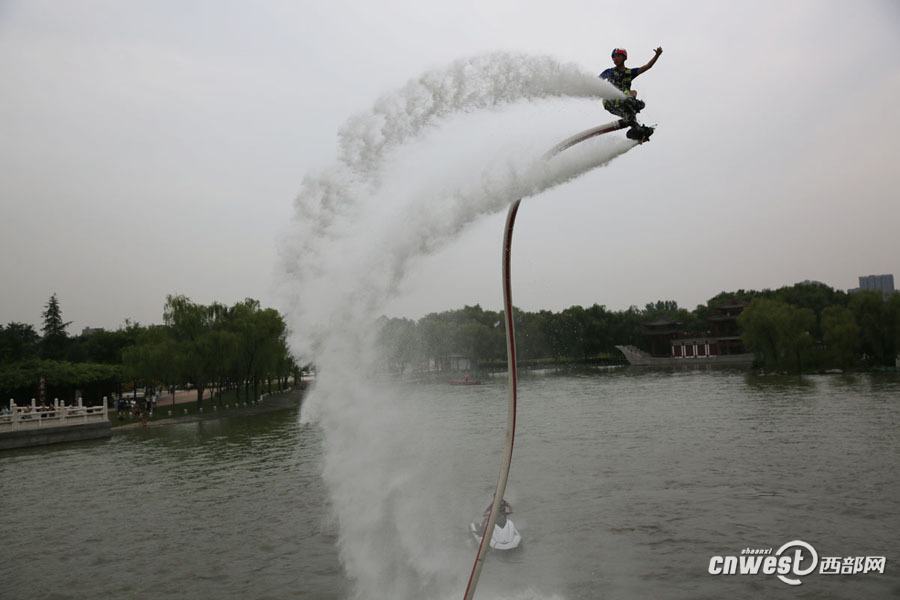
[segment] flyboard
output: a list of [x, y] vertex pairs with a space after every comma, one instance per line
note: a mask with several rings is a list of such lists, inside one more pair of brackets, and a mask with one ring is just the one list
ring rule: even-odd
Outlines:
[[[472, 600], [490, 545], [486, 540], [491, 540], [492, 536], [487, 532], [493, 532], [503, 500], [507, 483], [515, 437], [517, 394], [517, 369], [510, 272], [512, 233], [521, 199], [517, 199], [509, 206], [504, 232], [502, 251], [502, 282], [506, 332], [508, 367], [508, 396], [507, 425], [503, 458], [490, 512], [481, 534], [476, 557], [465, 592], [464, 600]], [[558, 154], [577, 144], [597, 136], [630, 127], [627, 137], [642, 143], [648, 140], [655, 128], [640, 125], [620, 119], [616, 121], [588, 129], [564, 140], [547, 151], [542, 157], [548, 161]]]

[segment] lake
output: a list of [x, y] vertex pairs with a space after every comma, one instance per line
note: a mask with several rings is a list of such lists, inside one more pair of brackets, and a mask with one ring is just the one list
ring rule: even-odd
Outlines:
[[[361, 392], [365, 401], [323, 413], [314, 424], [303, 421], [298, 410], [130, 431], [109, 440], [4, 452], [0, 457], [3, 597], [16, 598], [376, 598], [461, 598], [475, 551], [465, 530], [488, 503], [500, 465], [506, 401], [505, 377], [480, 386], [374, 384]], [[900, 455], [900, 377], [897, 373], [765, 378], [727, 369], [653, 371], [621, 368], [579, 372], [522, 374], [518, 428], [507, 497], [525, 544], [514, 555], [489, 554], [476, 597], [513, 599], [664, 598], [874, 598], [900, 595], [900, 482], [894, 470]], [[792, 587], [773, 574], [710, 575], [710, 558], [755, 549], [775, 551], [795, 539], [809, 544], [821, 557], [885, 557], [884, 573], [822, 574], [815, 570]]]

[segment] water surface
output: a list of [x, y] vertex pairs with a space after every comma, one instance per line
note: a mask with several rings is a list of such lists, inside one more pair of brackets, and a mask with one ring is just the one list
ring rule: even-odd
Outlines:
[[[519, 424], [508, 495], [526, 545], [513, 558], [488, 557], [481, 598], [746, 598], [887, 597], [900, 595], [899, 483], [894, 471], [900, 449], [900, 379], [895, 374], [769, 379], [732, 371], [644, 371], [624, 369], [524, 377], [521, 384]], [[338, 522], [330, 516], [329, 495], [322, 478], [323, 433], [318, 426], [301, 424], [296, 410], [270, 414], [133, 431], [110, 440], [5, 452], [0, 457], [2, 489], [0, 570], [7, 598], [33, 598], [351, 598], [355, 587], [340, 563]], [[447, 502], [430, 507], [436, 520], [459, 505], [479, 507], [499, 468], [506, 399], [506, 386], [501, 380], [485, 386], [406, 385], [393, 390], [420, 407], [410, 414], [411, 444], [432, 444], [441, 459], [428, 465], [453, 484], [440, 491]], [[744, 548], [776, 548], [796, 538], [812, 544], [821, 556], [886, 556], [886, 574], [810, 575], [794, 588], [769, 575], [713, 577], [706, 572], [712, 555], [738, 554]], [[459, 532], [433, 544], [460, 546], [460, 555], [470, 556], [462, 520]], [[380, 508], [359, 500], [360, 516]], [[360, 597], [380, 598], [376, 590], [361, 590]]]

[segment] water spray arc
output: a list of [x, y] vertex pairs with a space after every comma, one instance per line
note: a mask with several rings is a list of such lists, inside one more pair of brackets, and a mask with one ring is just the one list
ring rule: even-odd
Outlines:
[[[517, 399], [517, 368], [513, 310], [511, 294], [511, 251], [512, 237], [516, 218], [522, 198], [512, 201], [508, 209], [502, 248], [502, 273], [503, 303], [505, 316], [508, 370], [508, 388], [507, 425], [503, 458], [490, 512], [484, 528], [464, 596], [464, 600], [472, 600], [490, 545], [490, 540], [503, 500], [508, 478], [515, 438]], [[583, 131], [568, 138], [554, 146], [543, 155], [544, 160], [549, 160], [561, 152], [577, 144], [597, 136], [628, 127], [623, 121], [615, 121]]]
[[[429, 417], [410, 412], [420, 405], [386, 386], [373, 388], [369, 375], [380, 370], [379, 318], [402, 292], [404, 282], [419, 260], [442, 249], [479, 218], [508, 209], [515, 200], [535, 196], [609, 163], [635, 146], [626, 140], [607, 136], [601, 144], [577, 144], [552, 161], [543, 160], [530, 145], [549, 146], [556, 140], [540, 137], [556, 129], [552, 121], [532, 130], [510, 129], [514, 136], [495, 136], [475, 127], [479, 119], [500, 116], [516, 124], [532, 102], [555, 104], [624, 98], [620, 91], [594, 74], [547, 57], [495, 53], [463, 59], [426, 72], [378, 98], [370, 108], [350, 118], [338, 132], [339, 152], [335, 161], [304, 176], [289, 231], [278, 241], [284, 275], [278, 285], [293, 334], [289, 341], [294, 354], [317, 363], [319, 378], [304, 402], [301, 422], [320, 425], [323, 435], [322, 479], [329, 495], [338, 533], [337, 547], [355, 599], [392, 600], [457, 595], [469, 552], [451, 545], [437, 549], [428, 541], [446, 536], [463, 516], [450, 511], [434, 517], [433, 502], [457, 491], [465, 472], [446, 473], [439, 451], [428, 461], [415, 453], [416, 443], [433, 452], [434, 440], [428, 439]], [[451, 436], [443, 442], [447, 451], [458, 448], [459, 438]], [[357, 498], [367, 498], [370, 509], [360, 514]], [[421, 439], [410, 440], [409, 425], [414, 422]], [[429, 171], [410, 173], [409, 166], [428, 165]], [[460, 131], [467, 135], [458, 143], [446, 144]], [[422, 525], [410, 532], [410, 519], [419, 519]], [[454, 168], [444, 168], [450, 156]], [[553, 119], [572, 118], [571, 112]]]

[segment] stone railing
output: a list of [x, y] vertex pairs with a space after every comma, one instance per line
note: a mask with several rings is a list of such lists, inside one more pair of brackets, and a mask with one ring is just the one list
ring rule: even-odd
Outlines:
[[59, 427], [77, 426], [86, 424], [108, 422], [107, 398], [103, 397], [103, 405], [89, 407], [83, 406], [80, 397], [75, 406], [66, 406], [55, 399], [52, 407], [41, 408], [36, 405], [34, 399], [29, 406], [18, 406], [10, 399], [9, 414], [0, 416], [0, 433], [13, 431], [32, 430]]
[[292, 387], [285, 388], [286, 389], [270, 393], [264, 393], [258, 397], [257, 403], [261, 403], [267, 399], [267, 398], [288, 393], [292, 391]]

